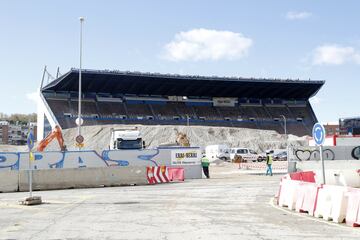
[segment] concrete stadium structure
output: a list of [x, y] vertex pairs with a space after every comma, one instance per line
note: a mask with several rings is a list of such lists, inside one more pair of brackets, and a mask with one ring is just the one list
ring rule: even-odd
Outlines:
[[[217, 77], [189, 76], [165, 74], [115, 71], [82, 70], [82, 116], [84, 120], [84, 125], [100, 125], [105, 124], [184, 125], [225, 126], [275, 130], [280, 133], [284, 132], [285, 121], [288, 133], [300, 136], [310, 134], [312, 126], [318, 120], [308, 100], [317, 93], [325, 82], [324, 81], [264, 79], [225, 77]], [[45, 126], [51, 126], [60, 125], [62, 129], [74, 127], [78, 112], [78, 85], [79, 69], [73, 69], [45, 85], [42, 79], [39, 93], [38, 122], [38, 140], [43, 139]]]

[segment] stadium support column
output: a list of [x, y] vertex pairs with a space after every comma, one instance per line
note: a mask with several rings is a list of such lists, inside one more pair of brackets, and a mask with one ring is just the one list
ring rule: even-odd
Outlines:
[[[81, 126], [82, 122], [81, 113], [81, 97], [82, 91], [81, 93], [82, 83], [82, 31], [83, 27], [84, 17], [81, 17], [79, 18], [80, 22], [80, 55], [79, 78], [79, 88], [78, 105], [78, 136], [82, 135], [81, 134]], [[80, 148], [79, 149], [80, 151]]]

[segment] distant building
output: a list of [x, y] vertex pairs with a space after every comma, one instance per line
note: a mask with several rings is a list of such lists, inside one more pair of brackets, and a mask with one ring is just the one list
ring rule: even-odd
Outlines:
[[340, 118], [339, 121], [340, 134], [345, 135], [360, 135], [360, 117], [353, 117], [351, 118]]
[[19, 123], [13, 124], [8, 123], [10, 122], [4, 121], [0, 121], [0, 144], [22, 145], [25, 145], [27, 140], [27, 136], [30, 128], [31, 130], [32, 128], [34, 135], [34, 136], [36, 140], [37, 125], [36, 123], [20, 124]]
[[330, 123], [326, 123], [323, 125], [325, 129], [326, 133], [326, 135], [332, 136], [335, 135], [339, 135], [340, 133], [339, 128], [339, 124], [335, 122], [328, 122]]
[[6, 121], [0, 121], [0, 144], [8, 144], [8, 139], [9, 127], [9, 123]]

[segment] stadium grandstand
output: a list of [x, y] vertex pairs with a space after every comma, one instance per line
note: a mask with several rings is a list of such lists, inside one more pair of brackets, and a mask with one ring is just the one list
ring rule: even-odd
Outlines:
[[[274, 130], [280, 133], [284, 133], [284, 120], [286, 119], [288, 133], [300, 136], [311, 134], [312, 125], [318, 121], [308, 99], [317, 93], [325, 81], [264, 79], [225, 77], [211, 77], [135, 72], [88, 70], [82, 70], [82, 115], [85, 125], [121, 124], [166, 125], [194, 125], [238, 127]], [[38, 118], [38, 135], [40, 139], [44, 134], [44, 126], [48, 123], [53, 127], [58, 124], [63, 129], [74, 127], [78, 112], [78, 87], [79, 69], [71, 69], [70, 71], [45, 84], [43, 79], [41, 83]]]

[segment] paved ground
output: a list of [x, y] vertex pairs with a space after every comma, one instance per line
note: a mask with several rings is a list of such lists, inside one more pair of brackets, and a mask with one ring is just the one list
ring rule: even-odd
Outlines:
[[14, 193], [0, 194], [0, 239], [182, 239], [289, 239], [360, 239], [360, 230], [342, 226], [333, 225], [293, 214], [273, 207], [269, 202], [277, 190], [280, 176], [269, 177], [257, 175], [246, 175], [234, 167], [229, 166], [223, 167], [212, 167], [212, 179], [193, 180], [179, 183], [150, 186], [123, 187], [36, 192], [36, 196], [40, 194], [47, 203], [39, 206], [21, 206], [16, 203], [28, 195], [25, 193]]

